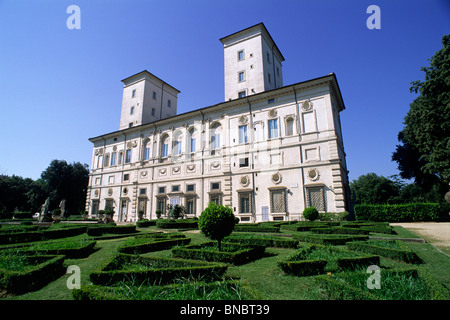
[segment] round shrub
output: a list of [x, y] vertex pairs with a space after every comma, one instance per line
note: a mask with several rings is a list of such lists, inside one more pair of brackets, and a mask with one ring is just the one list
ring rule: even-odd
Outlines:
[[303, 212], [303, 216], [310, 221], [313, 221], [317, 219], [319, 215], [318, 210], [314, 207], [307, 207]]
[[217, 240], [218, 242], [219, 251], [221, 251], [221, 242], [223, 238], [229, 235], [233, 231], [235, 223], [235, 217], [231, 208], [216, 204], [211, 202], [205, 210], [204, 210], [199, 218], [198, 223], [199, 229], [208, 237], [213, 240]]

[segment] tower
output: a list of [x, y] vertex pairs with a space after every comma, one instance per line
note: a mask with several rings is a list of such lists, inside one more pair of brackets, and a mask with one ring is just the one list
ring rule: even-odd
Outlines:
[[120, 124], [119, 130], [152, 122], [158, 120], [174, 116], [177, 114], [177, 95], [181, 92], [146, 70], [141, 72], [122, 80], [124, 84]]
[[224, 66], [225, 88], [225, 101], [231, 100], [266, 91], [278, 88], [283, 86], [282, 69], [283, 56], [267, 30], [263, 23], [260, 23], [220, 39], [224, 47]]

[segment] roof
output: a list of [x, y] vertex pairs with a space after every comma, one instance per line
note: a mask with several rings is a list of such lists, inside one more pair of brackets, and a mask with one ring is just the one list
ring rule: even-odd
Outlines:
[[132, 78], [135, 77], [142, 75], [147, 75], [151, 77], [156, 79], [161, 82], [175, 90], [179, 93], [182, 91], [180, 91], [158, 77], [146, 70], [144, 70], [142, 71], [137, 73], [122, 80], [120, 81], [122, 82], [126, 82]]
[[219, 39], [223, 44], [225, 44], [224, 41], [228, 38], [235, 36], [236, 36], [240, 33], [244, 33], [249, 30], [254, 28], [255, 29], [262, 27], [262, 28], [268, 36], [270, 41], [271, 41], [278, 52], [282, 59], [283, 62], [285, 59], [275, 42], [265, 26], [263, 22], [257, 24], [239, 31], [231, 34], [227, 36], [223, 37]]

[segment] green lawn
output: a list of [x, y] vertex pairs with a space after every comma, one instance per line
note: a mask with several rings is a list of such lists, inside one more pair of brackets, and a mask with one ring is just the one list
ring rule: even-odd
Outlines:
[[[313, 276], [309, 277], [299, 277], [284, 274], [277, 262], [284, 260], [289, 256], [296, 252], [296, 249], [274, 248], [266, 248], [266, 253], [264, 257], [255, 261], [239, 266], [229, 265], [225, 276], [230, 278], [239, 279], [243, 289], [257, 299], [266, 300], [321, 300], [326, 298], [319, 290]], [[116, 254], [119, 247], [125, 242], [126, 238], [106, 240], [97, 240], [97, 250], [88, 257], [81, 259], [66, 259], [63, 266], [75, 265], [79, 266], [81, 271], [81, 284], [86, 285], [90, 283], [89, 278], [90, 273], [109, 260]], [[449, 289], [450, 287], [450, 259], [438, 251], [432, 246], [426, 243], [416, 243], [408, 242], [407, 246], [414, 251], [425, 262], [424, 267]], [[66, 282], [70, 275], [63, 276], [37, 291], [14, 297], [10, 297], [6, 299], [47, 300], [72, 300], [72, 291], [67, 289]], [[189, 231], [183, 233], [191, 239], [191, 244], [198, 244], [209, 240], [201, 234]], [[404, 237], [412, 238], [417, 236], [401, 227], [394, 227], [399, 235], [389, 235], [389, 238]], [[409, 266], [408, 264], [391, 260], [386, 258], [381, 258], [381, 265], [387, 267]], [[170, 249], [143, 254], [152, 256], [171, 257]], [[146, 232], [159, 230], [155, 226], [141, 229]], [[340, 249], [346, 246], [335, 246]], [[282, 234], [290, 234], [283, 230]], [[169, 232], [176, 232], [176, 230], [169, 230]], [[378, 234], [375, 236], [387, 236]]]

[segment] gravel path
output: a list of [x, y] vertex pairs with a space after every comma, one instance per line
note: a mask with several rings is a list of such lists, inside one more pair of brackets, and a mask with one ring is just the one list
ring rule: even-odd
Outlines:
[[419, 222], [415, 223], [391, 223], [391, 225], [396, 226], [401, 226], [409, 230], [414, 233], [423, 238], [428, 242], [432, 244], [437, 247], [444, 248], [450, 251], [450, 222]]

